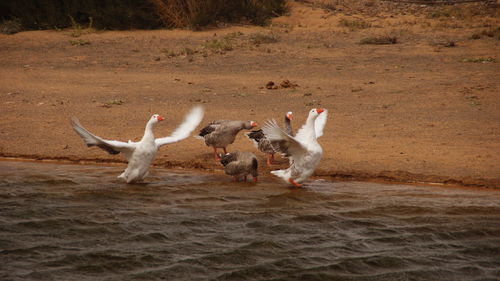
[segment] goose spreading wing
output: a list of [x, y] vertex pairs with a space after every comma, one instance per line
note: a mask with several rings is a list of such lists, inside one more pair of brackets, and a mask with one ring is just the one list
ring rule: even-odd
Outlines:
[[96, 146], [106, 151], [111, 154], [117, 154], [121, 152], [124, 154], [128, 162], [127, 168], [118, 178], [124, 179], [128, 183], [141, 181], [147, 176], [150, 165], [153, 161], [159, 148], [164, 145], [177, 142], [186, 138], [190, 135], [192, 131], [196, 129], [203, 117], [204, 111], [202, 107], [195, 107], [187, 114], [184, 120], [179, 127], [174, 130], [170, 136], [161, 138], [155, 139], [153, 132], [153, 128], [159, 122], [165, 119], [161, 116], [155, 113], [147, 123], [143, 137], [139, 142], [133, 142], [131, 141], [125, 142], [113, 140], [107, 140], [93, 134], [82, 126], [76, 117], [71, 117], [71, 123], [74, 130], [83, 140], [88, 147]]

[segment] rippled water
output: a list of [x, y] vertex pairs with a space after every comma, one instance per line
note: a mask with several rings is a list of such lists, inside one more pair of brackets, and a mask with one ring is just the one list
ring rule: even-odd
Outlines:
[[496, 280], [500, 279], [500, 190], [426, 186], [392, 185], [373, 183], [312, 181], [306, 189], [290, 189], [271, 177], [263, 177], [258, 185], [231, 183], [231, 179], [223, 175], [153, 169], [148, 184], [126, 185], [114, 179], [123, 167], [63, 165], [17, 162], [0, 162], [0, 280]]

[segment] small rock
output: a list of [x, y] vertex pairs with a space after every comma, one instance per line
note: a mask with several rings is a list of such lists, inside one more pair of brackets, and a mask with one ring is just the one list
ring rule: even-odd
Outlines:
[[275, 89], [276, 86], [274, 82], [273, 81], [269, 81], [266, 85], [266, 88], [269, 89]]

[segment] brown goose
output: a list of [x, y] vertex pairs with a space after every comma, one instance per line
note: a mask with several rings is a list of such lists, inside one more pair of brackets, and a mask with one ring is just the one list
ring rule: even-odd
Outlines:
[[224, 170], [226, 174], [234, 177], [234, 181], [237, 182], [241, 177], [246, 183], [248, 175], [252, 175], [254, 183], [258, 181], [258, 162], [256, 157], [253, 153], [249, 152], [241, 152], [237, 150], [235, 151], [221, 156], [221, 163], [225, 166]]
[[212, 122], [208, 125], [202, 129], [197, 137], [203, 139], [204, 139], [206, 146], [212, 146], [214, 150], [214, 156], [217, 162], [220, 158], [217, 152], [217, 148], [222, 148], [225, 154], [227, 153], [226, 148], [229, 144], [232, 144], [235, 140], [236, 136], [241, 130], [245, 129], [249, 130], [257, 126], [257, 123], [253, 121], [241, 121], [221, 120], [217, 120]]
[[[261, 128], [260, 130], [254, 130], [245, 134], [254, 144], [256, 148], [263, 152], [267, 154], [267, 166], [274, 164], [274, 155], [277, 151], [271, 144], [271, 143], [265, 136]], [[293, 118], [293, 113], [290, 111], [285, 114], [284, 127], [284, 132], [292, 136], [293, 136], [291, 121]]]

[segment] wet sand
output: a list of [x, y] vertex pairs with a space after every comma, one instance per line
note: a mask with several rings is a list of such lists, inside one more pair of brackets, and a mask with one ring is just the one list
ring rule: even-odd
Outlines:
[[[295, 4], [289, 16], [276, 18], [269, 27], [237, 26], [196, 32], [181, 30], [90, 32], [74, 38], [71, 30], [22, 32], [14, 35], [0, 35], [0, 156], [85, 162], [123, 162], [123, 157], [107, 155], [99, 149], [87, 149], [69, 125], [69, 118], [76, 115], [89, 130], [102, 137], [126, 141], [140, 139], [149, 116], [157, 112], [167, 119], [156, 131], [157, 136], [166, 136], [180, 123], [185, 113], [194, 105], [203, 104], [206, 109], [205, 123], [217, 119], [255, 120], [261, 125], [269, 118], [281, 119], [284, 113], [291, 110], [296, 117], [293, 124], [296, 129], [301, 126], [309, 108], [326, 107], [331, 113], [324, 136], [320, 140], [326, 153], [315, 175], [344, 179], [430, 182], [500, 188], [500, 126], [498, 65], [500, 41], [489, 37], [474, 40], [469, 37], [487, 26], [498, 26], [498, 18], [479, 17], [468, 23], [447, 19], [448, 26], [438, 19], [405, 15], [396, 17], [331, 14], [321, 9]], [[182, 142], [163, 148], [155, 162], [157, 166], [220, 170], [220, 164], [212, 160], [211, 150], [198, 140], [190, 138]], [[360, 45], [361, 38], [387, 33], [398, 35], [398, 45]], [[261, 174], [268, 174], [264, 155], [256, 150], [244, 136], [240, 135], [230, 149], [255, 151], [261, 161]], [[363, 18], [372, 24], [369, 28], [353, 30], [339, 25], [339, 20], [346, 18]], [[205, 41], [231, 40], [233, 49], [221, 52], [205, 47]], [[269, 90], [264, 86], [271, 80], [277, 84], [287, 79], [299, 86]], [[256, 34], [278, 38], [275, 43], [255, 43]], [[474, 58], [493, 58], [498, 62], [474, 62]], [[439, 45], [446, 40], [454, 40], [456, 48]], [[287, 166], [284, 161], [272, 169]]]

